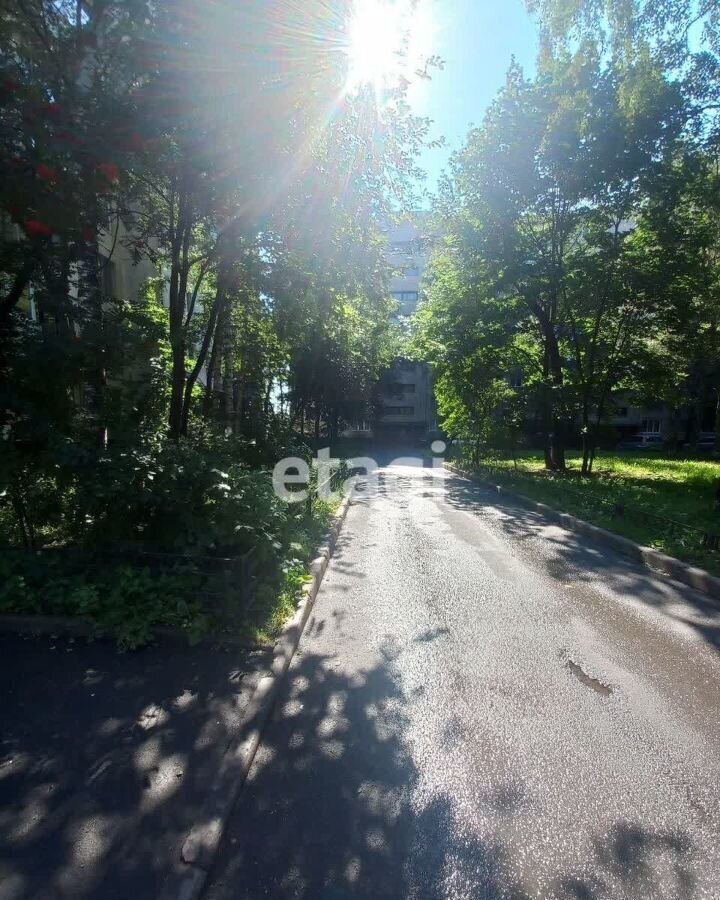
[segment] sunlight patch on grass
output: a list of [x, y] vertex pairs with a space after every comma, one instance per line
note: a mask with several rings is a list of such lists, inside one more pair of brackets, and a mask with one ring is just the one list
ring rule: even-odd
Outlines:
[[[493, 477], [510, 488], [563, 511], [573, 514], [644, 544], [720, 573], [720, 553], [703, 546], [701, 533], [674, 528], [661, 521], [643, 518], [637, 513], [645, 513], [714, 533], [720, 533], [720, 515], [715, 508], [715, 495], [720, 476], [720, 462], [671, 458], [643, 454], [602, 452], [597, 455], [592, 477], [580, 477], [581, 455], [574, 452], [567, 455], [568, 473], [562, 474], [545, 472], [542, 453], [529, 453], [517, 458], [517, 470], [511, 460], [488, 461]], [[624, 517], [613, 513], [614, 504], [623, 504], [628, 512]]]

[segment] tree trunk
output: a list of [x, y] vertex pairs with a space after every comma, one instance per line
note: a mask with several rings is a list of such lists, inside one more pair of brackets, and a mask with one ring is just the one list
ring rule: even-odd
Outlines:
[[244, 423], [243, 409], [245, 401], [245, 382], [242, 372], [232, 380], [232, 429], [234, 434], [243, 434], [247, 431], [247, 437], [254, 437], [254, 418], [256, 415], [256, 409], [252, 406], [248, 411], [248, 426], [245, 430]]
[[707, 401], [707, 392], [702, 377], [699, 377], [697, 387], [695, 393], [694, 401], [690, 406], [689, 413], [685, 428], [684, 438], [686, 443], [690, 445], [693, 449], [697, 449], [697, 445], [702, 427], [702, 420], [704, 407]]
[[581, 475], [586, 476], [590, 474], [591, 460], [591, 456], [594, 442], [592, 438], [589, 416], [588, 402], [586, 397], [583, 402], [582, 415], [582, 456]]
[[27, 515], [24, 503], [18, 494], [13, 491], [11, 495], [11, 504], [14, 510], [23, 545], [26, 550], [34, 549], [34, 536]]
[[172, 440], [177, 441], [182, 433], [184, 395], [186, 382], [185, 365], [185, 349], [184, 342], [177, 337], [172, 346], [171, 391], [169, 414], [169, 435]]
[[[106, 382], [106, 372], [103, 357], [103, 305], [105, 300], [101, 284], [100, 265], [110, 265], [110, 260], [101, 260], [97, 244], [93, 241], [86, 243], [78, 258], [78, 302], [82, 311], [80, 315], [82, 325], [90, 342], [88, 366], [85, 376], [83, 405], [95, 431], [95, 441], [98, 448], [102, 450], [107, 447], [108, 433], [104, 405]], [[67, 292], [69, 281], [69, 266], [62, 289]], [[93, 232], [98, 231], [97, 217]], [[53, 317], [57, 315], [58, 310], [53, 310]]]
[[[234, 384], [234, 380], [232, 376], [232, 350], [228, 330], [224, 336], [223, 357], [222, 366], [223, 370], [222, 381], [223, 419], [226, 427], [229, 425], [233, 432], [235, 431], [234, 424], [233, 390]], [[229, 324], [226, 320], [226, 326], [229, 331]], [[229, 320], [229, 316], [225, 318]]]
[[[6, 323], [25, 290], [28, 286], [35, 270], [38, 266], [38, 256], [34, 254], [28, 255], [16, 274], [12, 284], [8, 292], [0, 302], [0, 324]], [[48, 240], [43, 238], [43, 244], [47, 244]]]
[[329, 440], [332, 445], [337, 441], [338, 434], [339, 416], [336, 410], [333, 410], [329, 416]]
[[185, 302], [190, 265], [189, 254], [192, 231], [189, 194], [181, 184], [178, 202], [178, 216], [177, 225], [173, 230], [171, 253], [171, 265], [169, 311], [169, 332], [172, 362], [171, 371], [171, 389], [168, 424], [170, 438], [176, 442], [182, 433], [183, 413], [186, 377], [186, 351]]
[[551, 469], [558, 471], [564, 471], [566, 467], [564, 443], [559, 430], [560, 423], [557, 415], [553, 393], [553, 389], [562, 387], [563, 383], [562, 361], [560, 355], [558, 343], [553, 326], [549, 325], [546, 331], [545, 338], [547, 350], [548, 373], [551, 386], [548, 399], [550, 432], [549, 439], [549, 450]]
[[271, 413], [271, 397], [273, 385], [273, 380], [271, 376], [268, 376], [264, 397], [263, 410], [263, 418], [260, 429], [263, 440], [267, 439], [269, 429], [269, 425]]
[[[189, 414], [192, 398], [192, 391], [208, 355], [215, 331], [218, 318], [223, 314], [225, 299], [224, 294], [218, 285], [215, 299], [210, 314], [208, 323], [194, 368], [186, 380], [182, 413], [181, 434], [187, 436]], [[211, 382], [210, 369], [213, 364], [212, 357], [208, 369], [208, 386]]]
[[207, 420], [211, 417], [213, 409], [214, 389], [218, 375], [218, 363], [220, 356], [219, 349], [220, 333], [222, 316], [219, 316], [215, 324], [212, 340], [210, 355], [207, 368], [207, 375], [203, 405], [203, 415]]
[[543, 443], [544, 465], [547, 470], [552, 470], [553, 466], [551, 448], [551, 441], [553, 417], [552, 404], [550, 393], [549, 376], [549, 366], [547, 344], [543, 349], [543, 367], [541, 389], [541, 411], [542, 423]]
[[582, 456], [581, 475], [586, 476], [589, 474], [589, 470], [591, 449], [591, 441], [589, 440], [589, 436], [586, 429], [584, 429], [582, 435]]

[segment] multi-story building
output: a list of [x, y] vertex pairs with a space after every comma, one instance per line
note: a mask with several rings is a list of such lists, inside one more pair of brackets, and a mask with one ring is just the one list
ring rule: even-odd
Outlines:
[[[417, 443], [422, 441], [437, 427], [431, 374], [427, 364], [404, 359], [396, 359], [380, 379], [373, 432], [376, 439], [407, 443]], [[420, 296], [422, 274], [427, 261], [429, 249], [416, 225], [410, 222], [403, 222], [387, 230], [388, 261], [395, 271], [390, 283], [390, 293], [398, 305], [394, 317], [399, 327], [415, 313]]]

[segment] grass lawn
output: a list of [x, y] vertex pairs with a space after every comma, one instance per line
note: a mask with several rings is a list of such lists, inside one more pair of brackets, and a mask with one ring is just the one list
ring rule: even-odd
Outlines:
[[[714, 461], [663, 457], [655, 453], [598, 452], [591, 478], [580, 477], [581, 454], [568, 453], [568, 474], [560, 475], [545, 472], [542, 453], [529, 453], [517, 458], [517, 471], [510, 459], [488, 462], [493, 479], [524, 494], [556, 508], [579, 516], [596, 524], [720, 574], [720, 552], [703, 547], [702, 535], [673, 528], [661, 521], [643, 518], [633, 511], [649, 513], [715, 533], [720, 534], [720, 514], [714, 510], [715, 493], [720, 476], [720, 463]], [[613, 506], [617, 502], [626, 506], [626, 516], [619, 517], [613, 514]]]

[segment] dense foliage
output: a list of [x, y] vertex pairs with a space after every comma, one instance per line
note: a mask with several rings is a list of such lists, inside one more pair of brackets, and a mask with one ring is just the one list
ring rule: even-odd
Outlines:
[[[45, 546], [134, 546], [145, 550], [234, 556], [252, 547], [279, 565], [290, 557], [299, 529], [296, 513], [273, 495], [268, 468], [285, 454], [309, 451], [298, 443], [308, 431], [333, 437], [343, 422], [366, 414], [377, 375], [389, 353], [388, 300], [381, 230], [395, 212], [412, 204], [413, 159], [425, 138], [427, 123], [410, 115], [403, 82], [378, 104], [372, 90], [344, 90], [347, 62], [342, 46], [351, 5], [338, 2], [331, 17], [321, 1], [287, 6], [273, 2], [97, 2], [34, 0], [21, 4], [0, 2], [0, 168], [9, 175], [0, 187], [0, 541], [30, 550]], [[103, 586], [75, 585], [70, 593], [81, 601], [46, 601], [47, 608], [95, 608], [87, 596], [108, 593]], [[111, 605], [121, 611], [134, 603], [115, 592]], [[9, 608], [27, 604], [8, 586]]]
[[416, 351], [430, 360], [436, 373], [439, 409], [449, 434], [468, 443], [475, 458], [484, 449], [530, 441], [543, 445], [546, 468], [564, 471], [566, 446], [583, 448], [582, 473], [591, 472], [595, 446], [603, 440], [603, 425], [623, 402], [669, 407], [675, 415], [671, 444], [693, 443], [703, 428], [720, 438], [720, 381], [718, 329], [720, 311], [719, 154], [715, 116], [718, 75], [717, 13], [713, 5], [547, 1], [530, 5], [540, 16], [542, 39], [536, 74], [530, 79], [514, 64], [493, 104], [453, 159], [436, 205], [438, 240], [425, 304], [418, 317], [415, 338]]

